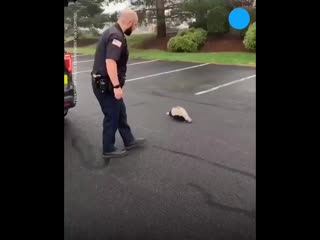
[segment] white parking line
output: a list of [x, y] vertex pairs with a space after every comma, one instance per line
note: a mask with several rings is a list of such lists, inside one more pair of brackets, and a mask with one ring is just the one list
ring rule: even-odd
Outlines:
[[238, 80], [237, 80], [224, 84], [218, 86], [207, 90], [195, 93], [194, 95], [201, 95], [206, 93], [211, 92], [224, 87], [237, 83], [250, 79], [254, 77], [256, 77], [256, 75], [251, 75], [253, 76], [247, 76], [249, 77], [242, 78]]
[[93, 56], [89, 54], [79, 54], [77, 55], [73, 55], [73, 57], [77, 57], [88, 56]]
[[93, 70], [86, 70], [82, 71], [74, 72], [72, 73], [73, 75], [81, 73], [91, 72]]
[[209, 63], [204, 63], [206, 64], [202, 64], [188, 67], [184, 68], [182, 68], [170, 71], [164, 72], [159, 73], [145, 76], [135, 78], [126, 80], [126, 82], [136, 81], [138, 80], [154, 77], [158, 76], [172, 73], [177, 72], [178, 72], [194, 68], [196, 68], [204, 66], [209, 65]]
[[78, 63], [91, 62], [95, 60], [85, 60], [83, 61], [76, 61], [76, 63]]
[[[138, 62], [134, 63], [128, 64], [128, 66], [136, 65], [148, 63], [155, 62], [159, 60], [151, 60], [149, 61]], [[77, 63], [91, 62], [95, 60], [93, 59], [91, 60], [77, 61]]]
[[141, 64], [150, 63], [158, 61], [159, 60], [152, 60], [148, 61], [139, 62], [128, 64], [128, 66], [137, 65]]
[[[127, 66], [139, 65], [140, 64], [150, 63], [158, 61], [159, 60], [152, 60], [148, 61], [138, 62], [135, 63], [127, 64]], [[93, 70], [85, 70], [83, 71], [75, 72], [72, 74], [76, 74], [90, 72]], [[77, 61], [77, 63], [84, 62], [94, 61], [92, 60], [88, 60], [86, 61]]]

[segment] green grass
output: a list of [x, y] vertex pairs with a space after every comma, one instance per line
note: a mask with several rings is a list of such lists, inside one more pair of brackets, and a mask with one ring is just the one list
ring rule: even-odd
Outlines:
[[255, 66], [256, 57], [256, 53], [241, 53], [243, 52], [235, 53], [224, 52], [214, 53], [177, 53], [167, 52], [159, 50], [145, 50], [143, 51], [135, 50], [130, 53], [130, 57], [134, 58], [153, 59], [171, 61], [184, 61], [188, 62], [209, 63], [221, 64], [232, 65], [244, 65]]
[[[208, 63], [219, 64], [232, 65], [236, 65], [255, 66], [256, 62], [256, 53], [232, 52], [204, 53], [176, 53], [158, 50], [149, 50], [137, 49], [142, 45], [145, 40], [154, 38], [156, 36], [149, 34], [144, 34], [142, 35], [134, 35], [128, 38], [128, 44], [130, 52], [130, 58], [139, 58], [149, 60], [183, 61], [187, 62]], [[95, 44], [85, 47], [81, 47], [77, 48], [77, 53], [86, 54], [94, 54], [96, 48]], [[73, 52], [73, 48], [66, 48], [67, 51]]]

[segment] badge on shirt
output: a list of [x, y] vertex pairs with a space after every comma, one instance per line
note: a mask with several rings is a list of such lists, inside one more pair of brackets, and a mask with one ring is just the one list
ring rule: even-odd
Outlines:
[[120, 40], [114, 39], [113, 38], [112, 44], [120, 48], [122, 44], [122, 42], [118, 41]]

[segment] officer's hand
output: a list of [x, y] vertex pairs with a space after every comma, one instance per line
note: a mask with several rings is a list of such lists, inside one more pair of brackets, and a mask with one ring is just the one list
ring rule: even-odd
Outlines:
[[123, 98], [123, 92], [122, 88], [114, 88], [114, 94], [116, 99], [119, 100]]

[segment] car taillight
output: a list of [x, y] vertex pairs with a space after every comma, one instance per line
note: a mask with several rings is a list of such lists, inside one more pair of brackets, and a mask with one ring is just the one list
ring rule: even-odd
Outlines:
[[72, 72], [72, 57], [70, 53], [65, 53], [64, 55], [64, 59], [66, 67], [69, 72]]

